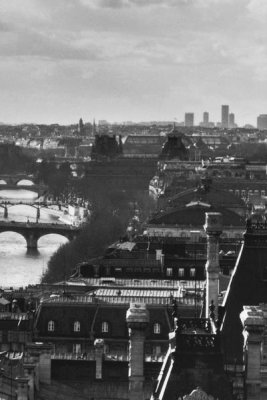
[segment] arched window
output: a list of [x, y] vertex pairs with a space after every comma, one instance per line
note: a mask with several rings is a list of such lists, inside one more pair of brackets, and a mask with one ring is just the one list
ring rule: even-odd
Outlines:
[[103, 321], [101, 327], [102, 334], [103, 333], [108, 333], [109, 331], [109, 323], [107, 321]]
[[53, 332], [55, 329], [55, 324], [53, 320], [50, 320], [48, 323], [48, 330], [49, 332]]
[[161, 326], [157, 321], [155, 324], [154, 322], [153, 330], [154, 334], [160, 334], [161, 332]]
[[74, 332], [80, 332], [80, 322], [79, 321], [75, 321], [73, 327]]

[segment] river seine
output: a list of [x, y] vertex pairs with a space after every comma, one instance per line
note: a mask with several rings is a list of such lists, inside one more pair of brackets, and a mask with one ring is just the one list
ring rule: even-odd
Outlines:
[[[65, 237], [53, 234], [47, 235], [39, 239], [38, 244], [38, 250], [34, 252], [27, 251], [25, 239], [19, 234], [11, 232], [0, 233], [0, 286], [5, 287], [17, 287], [24, 286], [31, 284], [39, 283], [42, 275], [46, 271], [48, 261], [51, 256], [57, 249], [60, 245], [68, 241]], [[14, 205], [8, 204], [8, 219], [4, 220], [25, 222], [28, 220], [33, 223], [36, 219], [36, 209], [29, 205], [21, 205], [23, 204]], [[36, 195], [32, 192], [25, 190], [0, 190], [0, 201], [10, 201], [19, 200], [27, 201], [35, 199]], [[58, 219], [58, 211], [53, 212], [53, 210], [41, 209], [40, 218], [39, 222], [56, 222]], [[4, 208], [0, 206], [0, 219], [4, 219]]]

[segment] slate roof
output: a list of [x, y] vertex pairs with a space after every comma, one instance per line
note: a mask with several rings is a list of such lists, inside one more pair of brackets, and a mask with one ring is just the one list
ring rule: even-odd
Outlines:
[[244, 226], [245, 222], [245, 219], [234, 212], [224, 207], [220, 206], [214, 206], [208, 207], [205, 205], [196, 202], [195, 204], [188, 207], [184, 206], [179, 208], [174, 208], [163, 213], [160, 213], [152, 218], [149, 222], [150, 225], [160, 225], [164, 224], [168, 225], [172, 225], [203, 226], [205, 222], [205, 212], [218, 212], [222, 214], [223, 221], [224, 223], [224, 227], [231, 226]]
[[146, 154], [159, 155], [161, 152], [163, 143], [166, 141], [166, 137], [160, 136], [152, 136], [143, 135], [141, 136], [129, 135], [125, 141], [123, 145], [123, 154], [131, 154], [132, 156], [137, 155], [135, 156]]
[[263, 229], [252, 227], [244, 234], [244, 243], [240, 251], [233, 274], [231, 278], [229, 286], [223, 302], [225, 313], [221, 330], [222, 330], [225, 356], [229, 363], [242, 362], [243, 356], [243, 344], [242, 327], [240, 319], [240, 315], [244, 305], [257, 305], [267, 302], [267, 228]]
[[218, 186], [214, 183], [209, 183], [208, 186], [203, 185], [197, 188], [191, 188], [181, 193], [177, 193], [177, 194], [169, 198], [168, 202], [177, 206], [185, 205], [193, 201], [199, 201], [210, 204], [213, 206], [234, 207], [232, 206], [246, 207], [242, 199], [229, 192], [228, 190], [223, 190]]

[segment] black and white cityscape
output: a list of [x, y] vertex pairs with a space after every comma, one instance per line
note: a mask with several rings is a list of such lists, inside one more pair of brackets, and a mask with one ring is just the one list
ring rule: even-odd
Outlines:
[[0, 400], [265, 400], [267, 396], [267, 77], [266, 71], [267, 3], [262, 0], [0, 0], [0, 366]]

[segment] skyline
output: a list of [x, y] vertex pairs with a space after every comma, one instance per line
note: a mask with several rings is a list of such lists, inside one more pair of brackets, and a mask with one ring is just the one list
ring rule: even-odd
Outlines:
[[82, 117], [84, 121], [101, 120], [115, 121], [184, 120], [185, 113], [194, 112], [196, 122], [202, 120], [203, 111], [209, 111], [211, 121], [220, 121], [221, 104], [229, 104], [239, 126], [250, 124], [256, 126], [257, 115], [267, 113], [267, 99], [265, 94], [267, 90], [267, 28], [265, 22], [267, 15], [267, 2], [261, 0], [56, 0], [0, 0], [1, 15], [0, 20], [0, 74], [1, 102], [0, 121], [15, 124], [25, 122], [70, 124]]

